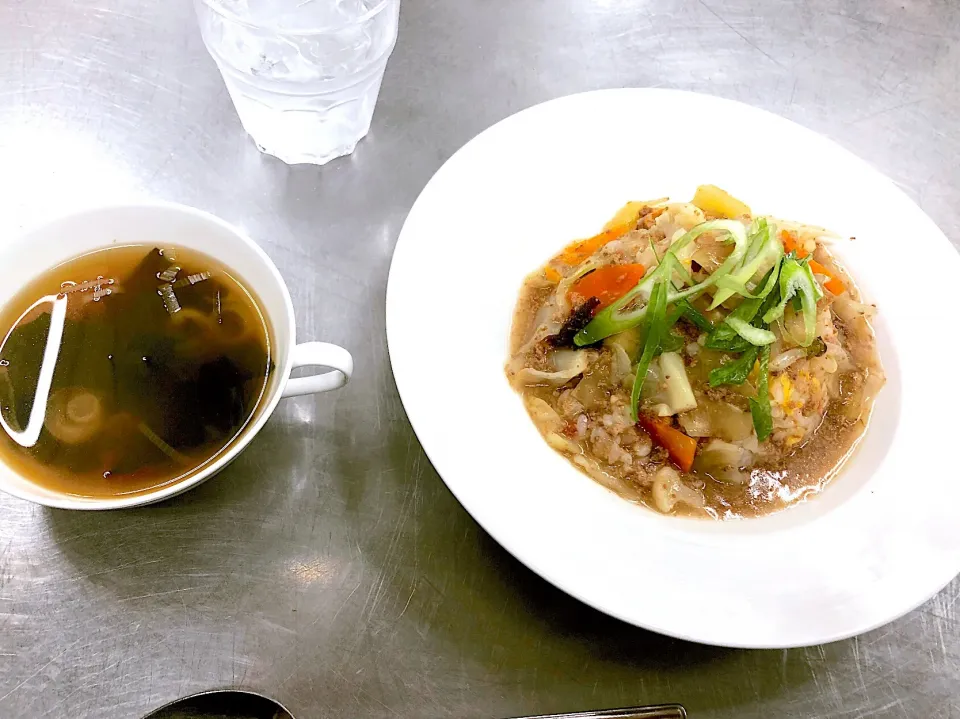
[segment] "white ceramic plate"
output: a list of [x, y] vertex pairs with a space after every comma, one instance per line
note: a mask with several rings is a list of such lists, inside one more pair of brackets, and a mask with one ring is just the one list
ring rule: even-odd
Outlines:
[[[934, 223], [889, 180], [827, 139], [770, 113], [718, 98], [674, 91], [629, 89], [586, 93], [541, 104], [504, 120], [469, 142], [437, 172], [411, 210], [396, 247], [387, 294], [388, 342], [397, 384], [413, 427], [440, 476], [475, 519], [512, 554], [550, 582], [597, 609], [641, 627], [697, 642], [740, 647], [783, 647], [818, 644], [855, 635], [891, 621], [929, 599], [960, 571], [960, 471], [953, 453], [960, 388], [954, 374], [960, 346], [945, 313], [956, 304], [953, 278], [960, 276], [960, 258]], [[836, 248], [868, 299], [878, 304], [877, 336], [889, 379], [876, 404], [874, 419], [861, 448], [842, 474], [817, 499], [766, 518], [724, 523], [666, 517], [623, 500], [580, 473], [543, 442], [503, 374], [514, 303], [523, 278], [571, 240], [593, 234], [627, 200], [666, 196], [687, 200], [701, 182], [719, 185], [747, 202], [755, 211], [823, 226], [857, 239]]]

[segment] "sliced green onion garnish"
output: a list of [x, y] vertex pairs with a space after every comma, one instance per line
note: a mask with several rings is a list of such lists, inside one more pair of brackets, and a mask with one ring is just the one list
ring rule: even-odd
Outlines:
[[759, 367], [757, 383], [757, 398], [750, 398], [749, 402], [755, 430], [759, 441], [764, 441], [771, 435], [773, 422], [769, 394], [769, 376], [768, 365], [770, 354], [770, 346], [764, 346], [759, 352]]
[[732, 318], [741, 320], [749, 323], [757, 313], [761, 300], [745, 300], [722, 322], [717, 325], [707, 338], [705, 345], [708, 349], [732, 351], [740, 351], [745, 348], [742, 340], [733, 328], [727, 321]]
[[[729, 351], [742, 351], [747, 349], [747, 344], [725, 320], [717, 325], [707, 338], [705, 346], [709, 349]], [[775, 299], [775, 295], [772, 291], [765, 299], [756, 298], [743, 300], [730, 314], [727, 319], [734, 318], [750, 324], [765, 305]], [[774, 267], [763, 281], [764, 290], [775, 287], [777, 267]]]
[[[621, 298], [597, 314], [586, 327], [575, 336], [574, 343], [578, 346], [587, 346], [614, 334], [630, 329], [642, 321], [652, 300], [652, 290], [662, 277], [670, 281], [673, 270], [679, 265], [679, 261], [672, 252], [668, 252], [656, 269], [646, 275], [637, 286]], [[703, 283], [680, 291], [674, 290], [672, 282], [668, 282], [666, 304], [673, 304], [682, 299], [702, 293]], [[625, 309], [646, 298], [648, 303], [631, 309]]]
[[[738, 353], [749, 349], [752, 345], [734, 332], [728, 327], [730, 331], [729, 336], [712, 334], [706, 339], [705, 347], [711, 350]], [[724, 327], [722, 323], [718, 328]]]
[[734, 220], [725, 220], [721, 219], [703, 222], [691, 229], [671, 244], [670, 251], [676, 253], [702, 234], [711, 231], [724, 231], [733, 237], [736, 246], [731, 256], [735, 256], [737, 263], [741, 260], [747, 249], [747, 235], [746, 230], [741, 222]]
[[693, 278], [680, 261], [678, 259], [672, 271], [679, 276], [681, 280], [681, 286], [677, 289], [681, 289], [685, 286], [694, 284]]
[[685, 343], [684, 338], [672, 332], [665, 332], [661, 338], [660, 345], [660, 352], [677, 352], [682, 349]]
[[710, 371], [709, 376], [709, 383], [711, 387], [715, 387], [727, 384], [739, 385], [745, 382], [756, 361], [760, 348], [756, 346], [750, 346], [740, 357]]
[[781, 317], [785, 310], [786, 306], [795, 296], [799, 296], [804, 318], [805, 336], [801, 346], [809, 346], [815, 337], [816, 325], [816, 305], [819, 289], [807, 262], [788, 255], [783, 261], [781, 266], [779, 283], [780, 293], [780, 301], [763, 315], [763, 321], [768, 324]]
[[[731, 289], [742, 296], [747, 299], [763, 299], [769, 296], [773, 291], [776, 288], [780, 270], [780, 262], [779, 258], [770, 271], [766, 276], [766, 281], [761, 284], [759, 291], [755, 294], [751, 293], [744, 283], [732, 276], [721, 277], [716, 283], [718, 287]], [[714, 308], [712, 304], [710, 309]]]
[[[761, 299], [760, 295], [751, 293], [750, 289], [741, 281], [733, 277], [728, 275], [717, 280], [716, 286], [722, 290], [730, 290], [728, 297], [737, 294], [746, 299]], [[716, 308], [711, 303], [711, 310]], [[719, 291], [716, 296], [720, 296]]]
[[[597, 314], [585, 328], [575, 336], [574, 343], [578, 346], [587, 346], [614, 334], [630, 329], [642, 321], [650, 302], [654, 285], [661, 277], [667, 277], [671, 289], [665, 299], [667, 304], [673, 304], [680, 300], [700, 293], [740, 264], [747, 249], [747, 234], [742, 222], [732, 220], [712, 220], [696, 226], [676, 240], [655, 269], [647, 274], [631, 291]], [[704, 281], [680, 291], [676, 291], [672, 282], [674, 272], [679, 268], [681, 272], [686, 273], [676, 254], [698, 236], [709, 231], [725, 232], [735, 241], [734, 249], [724, 262]], [[647, 303], [635, 306], [644, 299]]]
[[676, 308], [682, 312], [682, 316], [703, 332], [712, 332], [714, 328], [713, 324], [686, 299], [676, 302]]
[[717, 285], [720, 289], [715, 295], [710, 309], [715, 309], [736, 293], [746, 297], [765, 296], [767, 294], [751, 295], [746, 285], [758, 272], [764, 272], [778, 265], [784, 252], [782, 244], [775, 231], [776, 230], [761, 218], [752, 225], [752, 241], [742, 263], [731, 271], [728, 277], [718, 280]]
[[668, 278], [660, 278], [656, 283], [650, 296], [649, 311], [646, 316], [646, 333], [643, 351], [637, 367], [631, 394], [631, 415], [635, 423], [638, 418], [638, 412], [640, 397], [650, 364], [655, 354], [659, 350], [661, 334], [666, 315]]
[[[683, 314], [683, 308], [678, 302], [671, 311], [667, 313], [664, 320], [663, 329], [660, 340], [660, 352], [677, 352], [684, 346], [685, 342], [683, 337], [673, 332], [672, 329]], [[686, 302], [686, 300], [681, 300], [681, 302]]]
[[761, 346], [772, 344], [776, 339], [776, 335], [772, 332], [766, 329], [756, 327], [738, 318], [732, 316], [725, 319], [725, 323], [729, 325], [737, 334], [752, 345]]
[[744, 263], [747, 263], [754, 259], [759, 253], [761, 248], [765, 245], [769, 238], [770, 234], [770, 229], [769, 224], [765, 218], [760, 217], [753, 219], [747, 231], [750, 244], [744, 258]]

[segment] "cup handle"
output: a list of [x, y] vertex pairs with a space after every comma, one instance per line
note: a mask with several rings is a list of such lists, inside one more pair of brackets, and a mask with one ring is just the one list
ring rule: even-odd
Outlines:
[[281, 394], [282, 397], [287, 397], [318, 393], [338, 389], [346, 384], [353, 372], [353, 358], [348, 351], [336, 345], [322, 342], [308, 342], [293, 346], [291, 369], [302, 367], [329, 367], [330, 371], [305, 377], [289, 378]]

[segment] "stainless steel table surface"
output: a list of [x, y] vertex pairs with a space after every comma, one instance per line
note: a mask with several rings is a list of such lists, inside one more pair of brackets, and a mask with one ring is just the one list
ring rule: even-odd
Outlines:
[[[199, 206], [247, 229], [276, 261], [291, 287], [300, 336], [337, 342], [353, 350], [358, 364], [353, 382], [339, 393], [285, 401], [252, 447], [224, 473], [188, 495], [152, 508], [106, 513], [51, 511], [4, 496], [0, 499], [0, 718], [132, 719], [180, 694], [232, 684], [263, 691], [285, 702], [300, 717], [492, 717], [664, 701], [683, 701], [694, 719], [748, 717], [960, 717], [960, 582], [898, 622], [853, 640], [792, 651], [732, 651], [674, 641], [615, 622], [565, 596], [517, 563], [476, 526], [434, 473], [409, 426], [392, 380], [383, 333], [385, 282], [394, 241], [414, 198], [439, 165], [480, 129], [530, 104], [576, 91], [618, 86], [665, 86], [710, 92], [772, 110], [832, 137], [896, 179], [953, 239], [960, 229], [960, 90], [960, 3], [944, 0], [403, 0], [401, 36], [387, 72], [372, 131], [353, 156], [322, 167], [290, 166], [260, 155], [244, 134], [215, 68], [202, 45], [187, 0], [0, 0], [0, 237], [74, 206], [134, 197], [162, 198]], [[758, 172], [790, 172], [771, 158], [756, 158]]]

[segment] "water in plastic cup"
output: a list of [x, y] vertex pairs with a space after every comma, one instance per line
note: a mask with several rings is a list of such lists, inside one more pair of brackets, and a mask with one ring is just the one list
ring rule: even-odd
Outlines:
[[400, 0], [195, 0], [202, 36], [208, 50], [218, 66], [243, 125], [261, 150], [288, 163], [323, 163], [352, 152], [360, 139], [368, 132], [386, 65], [396, 41]]

